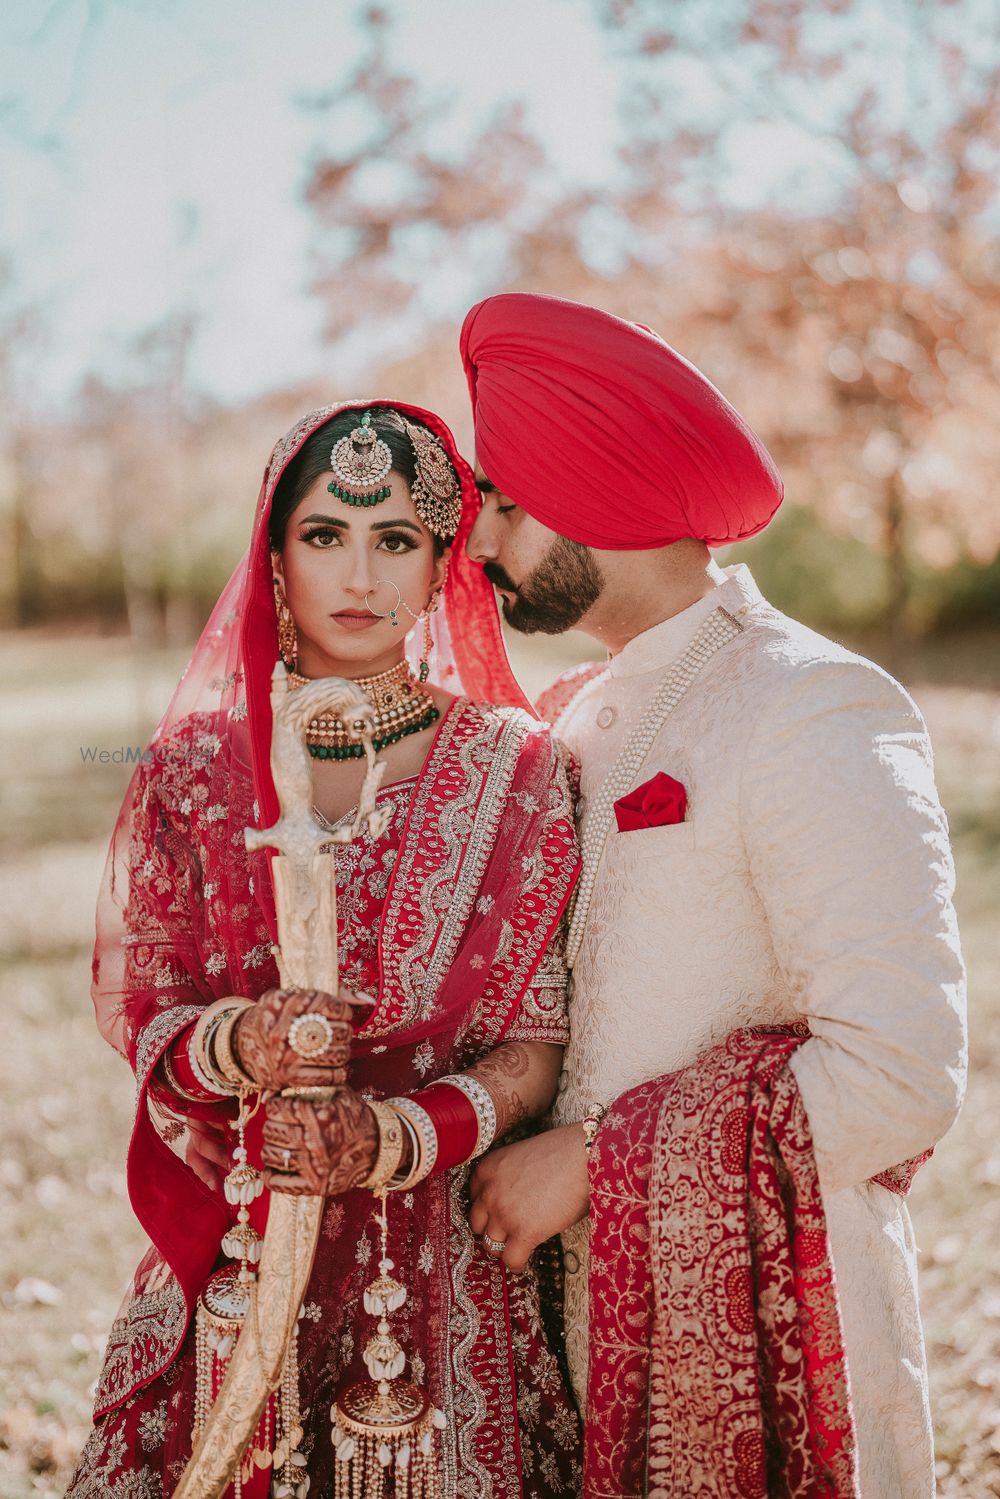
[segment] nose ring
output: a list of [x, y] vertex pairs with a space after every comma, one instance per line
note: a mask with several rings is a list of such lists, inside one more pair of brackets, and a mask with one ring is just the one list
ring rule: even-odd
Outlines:
[[396, 594], [396, 601], [385, 614], [373, 609], [369, 601], [369, 593], [374, 590], [369, 590], [364, 596], [364, 604], [369, 611], [378, 618], [389, 619], [393, 627], [398, 627], [399, 623], [398, 612], [402, 602], [400, 591], [395, 584], [386, 580], [377, 579], [374, 587], [385, 585], [393, 588]]
[[415, 620], [419, 618], [402, 599], [400, 591], [397, 585], [389, 580], [376, 579], [375, 588], [384, 585], [393, 588], [396, 594], [396, 600], [387, 612], [381, 613], [373, 609], [369, 602], [369, 593], [375, 590], [369, 590], [364, 596], [364, 604], [372, 614], [379, 618], [389, 619], [393, 627], [399, 627], [399, 611], [401, 607]]

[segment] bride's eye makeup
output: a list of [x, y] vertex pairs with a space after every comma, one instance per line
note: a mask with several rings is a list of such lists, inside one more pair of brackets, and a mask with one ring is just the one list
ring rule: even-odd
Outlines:
[[386, 551], [392, 554], [400, 554], [414, 550], [419, 544], [413, 537], [403, 532], [387, 532], [381, 537], [377, 549]]
[[[420, 542], [403, 530], [383, 533], [378, 537], [377, 546], [379, 550], [398, 555], [416, 549]], [[323, 525], [313, 525], [300, 533], [299, 539], [305, 543], [314, 544], [320, 549], [330, 549], [333, 543], [340, 543], [340, 535], [338, 529]]]
[[321, 549], [327, 549], [334, 540], [339, 541], [339, 535], [335, 529], [327, 526], [317, 525], [310, 528], [300, 534], [300, 540], [309, 543], [315, 542]]

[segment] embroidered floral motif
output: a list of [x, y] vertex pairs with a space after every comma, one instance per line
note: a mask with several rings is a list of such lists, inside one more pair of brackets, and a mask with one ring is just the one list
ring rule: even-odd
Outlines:
[[434, 1046], [428, 1038], [419, 1044], [414, 1053], [413, 1062], [414, 1068], [423, 1078], [434, 1064]]
[[143, 1413], [138, 1422], [138, 1433], [143, 1447], [147, 1450], [155, 1447], [163, 1442], [165, 1434], [166, 1420], [166, 1400], [157, 1405], [154, 1409]]
[[175, 1278], [171, 1275], [165, 1285], [154, 1291], [133, 1296], [124, 1316], [113, 1323], [95, 1398], [95, 1414], [99, 1415], [117, 1403], [136, 1386], [157, 1373], [176, 1351], [186, 1327], [187, 1313], [182, 1290]]
[[243, 956], [242, 965], [244, 969], [256, 968], [267, 962], [272, 956], [270, 943], [261, 943], [252, 948]]

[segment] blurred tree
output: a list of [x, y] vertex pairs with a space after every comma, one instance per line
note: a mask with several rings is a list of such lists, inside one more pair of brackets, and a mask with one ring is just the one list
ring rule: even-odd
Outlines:
[[465, 138], [440, 126], [448, 121], [451, 99], [430, 97], [418, 80], [394, 68], [388, 58], [393, 12], [373, 5], [362, 12], [363, 51], [357, 66], [341, 86], [306, 102], [321, 123], [323, 142], [306, 186], [306, 198], [316, 216], [317, 289], [326, 311], [326, 333], [331, 340], [362, 340], [374, 363], [410, 345], [422, 345], [433, 328], [447, 320], [452, 341], [457, 306], [467, 307], [478, 295], [512, 284], [560, 290], [578, 281], [581, 265], [578, 248], [581, 226], [595, 199], [588, 192], [568, 192], [552, 170], [542, 146], [526, 127], [523, 105], [516, 97]]
[[42, 432], [30, 415], [30, 403], [18, 377], [44, 335], [44, 321], [38, 308], [24, 301], [19, 291], [11, 262], [0, 255], [0, 516], [6, 539], [1, 549], [7, 559], [6, 576], [0, 584], [0, 612], [15, 628], [31, 621], [37, 585], [37, 560], [30, 516], [38, 484]]
[[[329, 139], [352, 144], [319, 155], [306, 190], [318, 221], [319, 278], [331, 339], [365, 338], [374, 362], [412, 337], [414, 352], [391, 368], [406, 392], [462, 410], [460, 377], [453, 356], [454, 319], [477, 296], [507, 287], [558, 292], [655, 324], [722, 384], [765, 435], [786, 472], [792, 501], [810, 506], [822, 522], [876, 547], [885, 559], [882, 613], [894, 647], [918, 621], [909, 605], [914, 565], [947, 568], [964, 556], [984, 566], [1000, 551], [1000, 516], [984, 499], [1000, 450], [996, 372], [1000, 334], [1000, 252], [996, 251], [996, 174], [1000, 150], [1000, 40], [989, 0], [919, 0], [890, 14], [869, 0], [596, 0], [597, 12], [630, 62], [622, 104], [629, 131], [622, 183], [603, 196], [560, 192], [515, 102], [469, 141], [434, 155], [426, 143], [448, 106], [387, 63], [391, 10], [368, 8], [364, 56], [344, 86], [313, 102]], [[783, 157], [799, 160], [797, 182], [780, 170]]]
[[[643, 239], [646, 265], [656, 273], [655, 224], [664, 202], [688, 202], [700, 253], [684, 319], [689, 351], [728, 386], [755, 387], [750, 403], [796, 494], [814, 506], [823, 521], [879, 546], [886, 560], [884, 618], [896, 653], [914, 619], [908, 609], [914, 561], [946, 569], [965, 556], [984, 566], [1000, 552], [1000, 514], [989, 498], [1000, 451], [1000, 251], [997, 240], [1000, 149], [1000, 35], [995, 8], [978, 0], [920, 0], [887, 14], [866, 0], [749, 0], [665, 6], [654, 0], [610, 0], [603, 16], [635, 58], [630, 184], [619, 205]], [[746, 204], [731, 164], [742, 159], [778, 184], [771, 153], [798, 152], [807, 140], [813, 157], [799, 184], [804, 203]], [[670, 81], [686, 72], [708, 98], [707, 123], [673, 121]], [[658, 262], [677, 267], [676, 244]], [[720, 95], [712, 121], [711, 94]]]

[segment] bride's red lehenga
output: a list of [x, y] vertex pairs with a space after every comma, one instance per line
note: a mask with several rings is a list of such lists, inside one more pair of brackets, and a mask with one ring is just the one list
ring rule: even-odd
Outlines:
[[[337, 407], [310, 414], [277, 446], [264, 479], [250, 550], [224, 591], [126, 798], [114, 836], [99, 916], [93, 991], [100, 1028], [135, 1068], [139, 1100], [127, 1167], [131, 1202], [151, 1241], [109, 1340], [95, 1403], [96, 1423], [67, 1494], [74, 1499], [150, 1499], [171, 1494], [190, 1454], [195, 1395], [194, 1304], [221, 1255], [219, 1242], [236, 1213], [184, 1163], [190, 1115], [230, 1122], [231, 1104], [184, 1104], [159, 1081], [158, 1058], [212, 999], [236, 992], [253, 997], [276, 985], [274, 908], [268, 856], [244, 851], [243, 828], [271, 825], [278, 810], [269, 768], [269, 678], [278, 652], [266, 526], [276, 484], [291, 458]], [[349, 1082], [373, 1099], [412, 1092], [512, 1039], [568, 1039], [560, 924], [578, 868], [570, 791], [550, 738], [527, 713], [508, 667], [490, 587], [464, 556], [464, 542], [478, 505], [474, 482], [445, 425], [431, 413], [389, 402], [395, 407], [439, 434], [462, 481], [463, 513], [431, 657], [431, 680], [460, 694], [444, 715], [421, 774], [381, 791], [393, 814], [384, 834], [337, 849], [338, 925], [342, 979], [377, 1001], [357, 1028]], [[524, 1275], [513, 1275], [484, 1252], [467, 1225], [466, 1167], [433, 1176], [389, 1203], [390, 1253], [409, 1298], [393, 1322], [416, 1376], [445, 1417], [443, 1493], [492, 1499], [576, 1494], [580, 1483], [580, 1429], [555, 1348], [559, 1314], [542, 1284], [545, 1253]], [[360, 1189], [329, 1200], [299, 1330], [300, 1394], [312, 1495], [333, 1493], [330, 1404], [341, 1386], [366, 1374], [360, 1355], [374, 1323], [361, 1302], [378, 1254], [373, 1195]], [[248, 1128], [249, 1155], [259, 1163], [261, 1115]], [[268, 1492], [264, 1470], [243, 1487], [247, 1498]], [[267, 1193], [252, 1208], [263, 1231]]]

